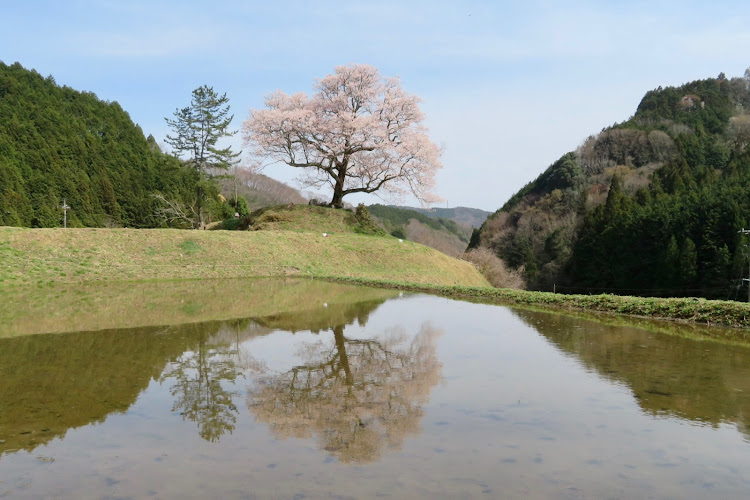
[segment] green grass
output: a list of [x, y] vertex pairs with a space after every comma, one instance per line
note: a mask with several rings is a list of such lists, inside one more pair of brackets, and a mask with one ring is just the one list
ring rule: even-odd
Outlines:
[[455, 298], [480, 300], [486, 302], [542, 307], [549, 309], [560, 309], [620, 314], [644, 318], [673, 320], [715, 326], [724, 326], [738, 328], [750, 328], [750, 304], [746, 303], [692, 298], [650, 298], [608, 295], [568, 295], [552, 293], [467, 286], [450, 286], [412, 283], [395, 281], [375, 281], [364, 278], [339, 278], [331, 276], [330, 280], [355, 283], [372, 286], [381, 286], [403, 290], [427, 292]]
[[192, 279], [214, 279], [270, 276], [310, 277], [439, 294], [452, 297], [546, 308], [593, 311], [744, 328], [750, 327], [750, 305], [743, 303], [687, 298], [668, 299], [595, 295], [568, 295], [492, 288], [471, 264], [447, 256], [433, 249], [407, 241], [399, 242], [395, 237], [360, 234], [368, 228], [351, 211], [296, 205], [254, 211], [252, 231], [195, 231], [168, 229], [44, 229], [0, 228], [0, 290], [27, 285], [46, 286], [75, 283]]
[[211, 228], [215, 230], [287, 231], [335, 234], [350, 233], [362, 234], [374, 236], [385, 236], [387, 233], [370, 221], [358, 219], [354, 212], [318, 206], [298, 205], [277, 205], [262, 208], [253, 212], [248, 216], [238, 219], [229, 219]]
[[180, 243], [178, 246], [185, 254], [190, 255], [194, 255], [200, 252], [202, 248], [198, 243], [191, 239], [189, 239]]
[[268, 276], [298, 276], [311, 277], [330, 276], [444, 285], [486, 286], [487, 282], [469, 263], [451, 258], [427, 247], [409, 242], [399, 243], [395, 238], [366, 236], [353, 232], [329, 232], [325, 238], [321, 231], [307, 232], [292, 230], [241, 231], [198, 231], [167, 229], [38, 229], [8, 228], [0, 233], [0, 246], [9, 250], [3, 251], [0, 260], [0, 288], [20, 285], [74, 283], [97, 281], [230, 278]]

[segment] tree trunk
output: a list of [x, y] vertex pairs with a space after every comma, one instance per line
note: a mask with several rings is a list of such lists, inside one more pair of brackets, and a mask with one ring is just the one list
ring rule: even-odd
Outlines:
[[345, 376], [345, 382], [348, 387], [350, 393], [354, 382], [346, 351], [346, 340], [344, 336], [344, 330], [343, 326], [338, 326], [333, 328], [335, 342], [338, 354]]
[[203, 204], [204, 193], [203, 188], [199, 185], [196, 190], [197, 197], [196, 201], [198, 209], [198, 214], [197, 229], [204, 229], [204, 213], [203, 208], [204, 202]]
[[336, 181], [334, 188], [333, 198], [330, 204], [331, 207], [336, 208], [343, 208], [343, 198], [344, 182], [346, 171], [346, 163], [340, 167], [338, 171], [338, 175], [335, 177]]
[[331, 207], [336, 208], [343, 208], [343, 203], [342, 199], [343, 197], [343, 193], [339, 190], [335, 190], [334, 193], [333, 198], [330, 204]]

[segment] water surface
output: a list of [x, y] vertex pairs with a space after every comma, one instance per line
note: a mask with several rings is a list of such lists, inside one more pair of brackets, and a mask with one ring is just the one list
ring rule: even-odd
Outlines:
[[305, 280], [239, 280], [214, 282], [184, 282], [17, 292], [0, 302], [0, 496], [84, 498], [366, 498], [381, 497], [496, 498], [746, 498], [750, 492], [750, 449], [746, 420], [750, 414], [750, 349], [741, 342], [694, 340], [688, 330], [613, 325], [569, 316]]

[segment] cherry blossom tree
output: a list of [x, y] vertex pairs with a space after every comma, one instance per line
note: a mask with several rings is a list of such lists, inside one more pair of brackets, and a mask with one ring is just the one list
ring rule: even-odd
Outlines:
[[303, 93], [290, 95], [277, 91], [266, 98], [264, 109], [252, 110], [243, 127], [244, 143], [251, 147], [257, 156], [304, 170], [300, 180], [308, 187], [320, 188], [329, 184], [333, 191], [331, 206], [342, 208], [344, 196], [354, 193], [373, 193], [380, 190], [395, 199], [411, 193], [424, 204], [441, 200], [432, 191], [435, 184], [435, 174], [442, 166], [439, 159], [441, 151], [428, 137], [426, 128], [422, 125], [423, 115], [419, 108], [420, 98], [405, 92], [397, 78], [383, 78], [375, 67], [364, 65], [337, 66], [334, 73], [315, 83], [315, 93], [310, 97]]

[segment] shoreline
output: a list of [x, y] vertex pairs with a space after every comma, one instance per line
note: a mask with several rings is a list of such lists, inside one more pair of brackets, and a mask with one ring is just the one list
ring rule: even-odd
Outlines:
[[390, 281], [376, 281], [363, 278], [330, 277], [323, 278], [331, 281], [397, 289], [406, 291], [430, 293], [452, 298], [467, 299], [477, 299], [505, 305], [532, 306], [552, 311], [576, 311], [622, 315], [635, 318], [670, 321], [680, 323], [733, 328], [738, 329], [750, 328], [750, 304], [742, 302], [723, 301], [698, 298], [669, 298], [620, 296], [607, 294], [591, 295], [566, 295], [557, 293], [480, 287], [428, 285]]
[[0, 293], [11, 293], [15, 289], [96, 283], [268, 277], [291, 277], [321, 279], [336, 282], [427, 293], [468, 300], [477, 299], [487, 302], [541, 307], [551, 310], [566, 310], [627, 315], [632, 317], [664, 320], [741, 329], [750, 328], [750, 303], [694, 298], [663, 298], [608, 295], [567, 295], [555, 293], [492, 288], [471, 263], [449, 257], [433, 249], [409, 241], [400, 242], [394, 238], [370, 236], [348, 233], [328, 233], [325, 237], [318, 233], [295, 231], [193, 231], [165, 229], [36, 229], [1, 227], [0, 232]]

